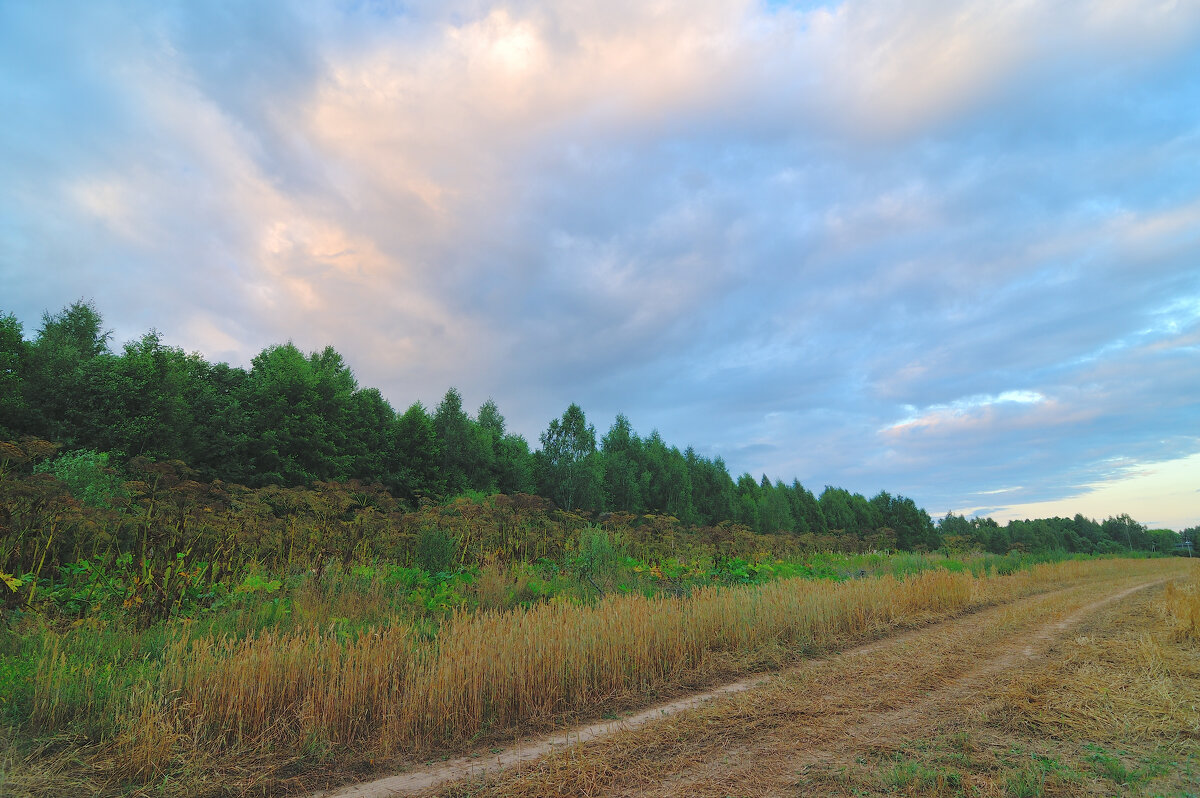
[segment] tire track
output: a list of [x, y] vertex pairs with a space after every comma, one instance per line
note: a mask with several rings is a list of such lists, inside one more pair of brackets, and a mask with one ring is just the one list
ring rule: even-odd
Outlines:
[[[845, 727], [845, 744], [840, 749], [867, 747], [877, 744], [881, 739], [907, 735], [915, 730], [929, 728], [931, 719], [943, 713], [946, 707], [963, 705], [983, 687], [993, 682], [1003, 673], [1040, 657], [1067, 631], [1105, 606], [1119, 601], [1141, 591], [1162, 585], [1168, 580], [1164, 578], [1141, 583], [1091, 602], [1075, 610], [1065, 617], [1045, 624], [998, 650], [996, 654], [937, 690], [929, 692], [919, 700], [890, 711], [874, 713], [867, 720]], [[803, 765], [833, 758], [833, 750], [808, 751], [793, 762]]]
[[[744, 692], [777, 677], [844, 658], [865, 655], [885, 647], [896, 646], [952, 622], [994, 607], [985, 607], [928, 625], [908, 630], [824, 656], [813, 658], [780, 671], [761, 673], [707, 691], [653, 706], [624, 718], [585, 725], [526, 741], [519, 740], [489, 757], [469, 755], [374, 780], [311, 794], [309, 798], [391, 798], [422, 793], [443, 785], [464, 780], [480, 780], [519, 765], [536, 761], [549, 754], [625, 731], [635, 730], [655, 721], [697, 708], [722, 697]], [[1158, 580], [1136, 586], [1093, 603], [1035, 633], [1035, 639], [1049, 639], [1053, 628], [1061, 631], [1100, 606], [1165, 580]], [[1073, 586], [1042, 593], [1021, 600], [1041, 599], [1077, 588]]]

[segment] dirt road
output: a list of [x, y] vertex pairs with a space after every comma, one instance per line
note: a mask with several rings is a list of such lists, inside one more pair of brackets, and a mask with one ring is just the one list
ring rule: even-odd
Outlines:
[[1103, 608], [1162, 582], [1128, 581], [1076, 587], [1018, 601], [844, 651], [770, 676], [762, 675], [626, 717], [524, 742], [486, 757], [466, 757], [318, 795], [322, 798], [376, 798], [427, 793], [438, 788], [489, 795], [796, 795], [797, 776], [814, 767], [829, 769], [871, 750], [886, 749], [890, 741], [914, 739], [953, 720], [974, 703], [973, 698], [1009, 673], [1027, 669], [1058, 640]]

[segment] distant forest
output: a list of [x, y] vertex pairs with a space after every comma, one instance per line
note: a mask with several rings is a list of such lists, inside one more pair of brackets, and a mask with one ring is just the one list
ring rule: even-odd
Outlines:
[[13, 315], [0, 315], [0, 440], [41, 439], [61, 443], [65, 452], [58, 476], [84, 452], [116, 472], [129, 460], [183, 461], [202, 479], [255, 487], [355, 482], [378, 485], [411, 509], [467, 493], [538, 494], [566, 511], [665, 515], [697, 528], [733, 521], [758, 534], [790, 534], [877, 540], [903, 550], [928, 550], [944, 546], [1002, 553], [1015, 549], [1099, 553], [1129, 550], [1171, 550], [1180, 537], [1166, 530], [1149, 530], [1126, 515], [1099, 522], [1081, 517], [998, 523], [950, 515], [937, 524], [911, 499], [882, 491], [872, 498], [829, 486], [817, 495], [794, 479], [791, 484], [743, 474], [734, 481], [721, 457], [710, 459], [666, 443], [656, 431], [641, 438], [622, 414], [601, 438], [574, 403], [541, 434], [538, 449], [507, 429], [499, 408], [489, 399], [471, 416], [453, 387], [431, 411], [418, 402], [398, 413], [375, 388], [361, 388], [341, 355], [331, 347], [306, 354], [290, 343], [265, 348], [245, 370], [164, 345], [154, 330], [114, 352], [94, 304], [79, 301], [55, 314], [46, 313], [33, 340], [25, 340], [22, 323]]

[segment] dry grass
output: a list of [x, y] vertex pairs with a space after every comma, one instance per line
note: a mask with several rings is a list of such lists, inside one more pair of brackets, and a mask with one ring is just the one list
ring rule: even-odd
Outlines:
[[1200, 580], [1194, 578], [1181, 585], [1172, 582], [1168, 584], [1165, 592], [1164, 603], [1165, 614], [1178, 642], [1200, 643]]
[[173, 696], [172, 716], [190, 734], [240, 743], [266, 735], [340, 745], [365, 741], [382, 755], [457, 746], [491, 730], [547, 728], [557, 718], [594, 709], [617, 698], [781, 665], [801, 652], [812, 652], [959, 612], [971, 606], [1007, 600], [1068, 580], [1113, 570], [1114, 563], [1062, 563], [1011, 576], [982, 579], [935, 570], [903, 581], [887, 578], [841, 583], [790, 580], [747, 589], [702, 589], [688, 598], [619, 596], [592, 606], [551, 602], [527, 610], [465, 614], [450, 620], [433, 641], [419, 642], [408, 628], [397, 627], [343, 641], [322, 633], [265, 634], [234, 643], [201, 641], [169, 654], [161, 679], [162, 694]]
[[1170, 582], [1159, 599], [1142, 604], [1137, 611], [1109, 620], [1104, 628], [1064, 640], [1052, 665], [1011, 683], [1002, 695], [1005, 705], [1002, 714], [1013, 728], [1027, 730], [1039, 736], [1071, 739], [1101, 743], [1150, 743], [1194, 748], [1200, 740], [1200, 647], [1193, 631], [1200, 603], [1200, 578], [1195, 576], [1182, 583]]
[[[1147, 577], [1130, 568], [1128, 578], [1026, 600], [916, 632], [846, 657], [808, 663], [754, 691], [730, 697], [696, 711], [549, 757], [522, 772], [506, 774], [486, 784], [456, 785], [443, 794], [457, 796], [679, 795], [702, 796], [911, 794], [915, 795], [1044, 795], [1107, 794], [1076, 773], [1092, 766], [1089, 759], [1071, 769], [1042, 747], [1043, 732], [998, 733], [986, 720], [996, 713], [994, 690], [1038, 672], [1050, 661], [1035, 657], [1036, 669], [1026, 661], [1026, 647], [1049, 645], [1034, 638], [1082, 606]], [[1188, 717], [1179, 714], [1158, 720], [1147, 732], [1158, 741], [1171, 729], [1188, 729]], [[1161, 707], [1150, 704], [1143, 716], [1149, 720]]]
[[33, 798], [37, 796], [52, 796], [95, 795], [101, 791], [100, 785], [88, 777], [85, 761], [94, 751], [94, 747], [81, 746], [79, 740], [61, 737], [42, 740], [33, 751], [21, 750], [8, 731], [0, 728], [0, 794], [6, 798]]
[[[232, 792], [288, 783], [287, 769], [302, 758], [308, 771], [390, 760], [455, 750], [642, 703], [658, 695], [792, 662], [801, 656], [883, 636], [890, 631], [1071, 585], [1097, 585], [1159, 573], [1173, 564], [1156, 561], [1089, 561], [1044, 565], [1012, 575], [980, 578], [934, 570], [902, 581], [890, 577], [837, 583], [786, 580], [743, 589], [704, 589], [686, 598], [611, 597], [593, 606], [552, 602], [531, 609], [456, 615], [432, 638], [400, 625], [341, 638], [334, 627], [281, 634], [260, 634], [237, 641], [203, 638], [170, 646], [140, 692], [72, 704], [71, 712], [102, 715], [114, 731], [89, 760], [94, 776], [110, 783], [166, 783], [161, 793], [203, 793], [198, 784], [223, 773]], [[876, 710], [917, 691], [933, 689], [972, 661], [967, 649], [1028, 618], [999, 613], [986, 635], [972, 634], [946, 649], [941, 667], [911, 673], [901, 659], [870, 677], [884, 689]], [[80, 673], [65, 674], [61, 652], [50, 651], [46, 669], [39, 669], [34, 714], [47, 729], [65, 720], [59, 698], [66, 680], [79, 681]], [[752, 725], [772, 716], [769, 707], [753, 706], [740, 721]], [[594, 778], [556, 776], [584, 790]], [[858, 675], [837, 672], [829, 685]], [[242, 771], [246, 762], [254, 762], [254, 775]]]

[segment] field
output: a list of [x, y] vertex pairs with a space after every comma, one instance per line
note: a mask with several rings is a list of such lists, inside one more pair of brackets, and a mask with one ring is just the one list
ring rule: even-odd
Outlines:
[[1143, 572], [1041, 594], [807, 662], [698, 709], [553, 754], [533, 764], [444, 789], [443, 796], [687, 795], [692, 796], [856, 795], [983, 796], [1196, 795], [1200, 779], [1200, 655], [1195, 634], [1200, 602], [1194, 573], [1184, 588]]
[[[764, 684], [667, 719], [558, 753], [487, 782], [449, 787], [454, 794], [872, 794], [1105, 794], [1096, 768], [1126, 769], [1125, 787], [1185, 779], [1196, 741], [1196, 573], [1184, 559], [1095, 559], [1040, 563], [1002, 558], [901, 557], [766, 565], [751, 584], [667, 581], [686, 590], [651, 589], [635, 560], [604, 561], [602, 542], [592, 541], [593, 566], [574, 579], [546, 573], [537, 600], [518, 600], [534, 578], [521, 567], [482, 569], [449, 589], [470, 593], [473, 610], [461, 602], [444, 609], [428, 598], [455, 580], [387, 567], [246, 582], [219, 609], [137, 628], [106, 615], [87, 615], [67, 625], [29, 614], [5, 637], [3, 666], [8, 698], [1, 786], [8, 795], [150, 795], [297, 794], [395, 772], [418, 772], [429, 762], [464, 754], [484, 762], [510, 746], [589, 721], [602, 721], [753, 674], [774, 674]], [[1176, 702], [1165, 716], [1137, 690]], [[1089, 627], [1088, 647], [1061, 649]], [[1107, 709], [1082, 701], [1100, 694], [1114, 701]], [[1132, 699], [1102, 680], [1124, 678]], [[1124, 599], [1096, 604], [1126, 589], [1140, 588]], [[1130, 726], [1113, 738], [1113, 717]], [[1030, 778], [1032, 793], [1009, 787]], [[1140, 704], [1153, 709], [1131, 714], [1121, 708]]]

